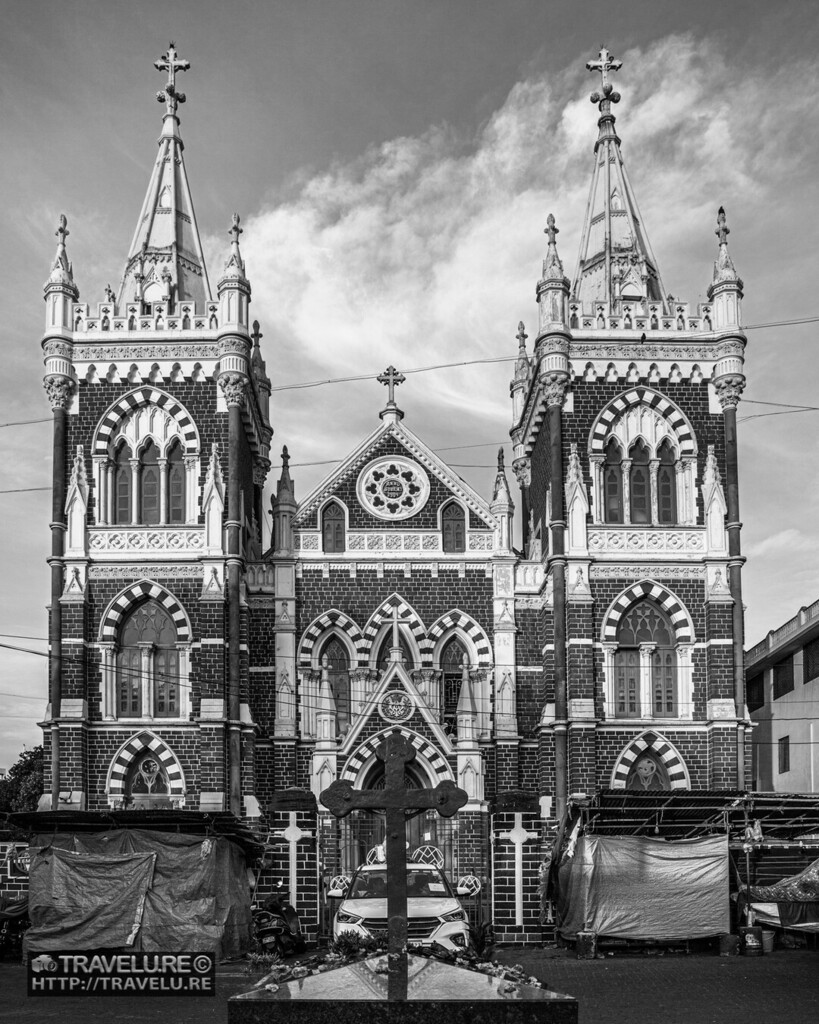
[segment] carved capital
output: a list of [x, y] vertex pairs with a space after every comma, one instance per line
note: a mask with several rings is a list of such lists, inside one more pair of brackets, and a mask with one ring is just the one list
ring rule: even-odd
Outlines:
[[567, 376], [563, 374], [552, 373], [541, 376], [541, 382], [543, 386], [547, 405], [550, 406], [562, 406], [564, 402], [565, 394], [568, 382]]
[[718, 399], [723, 410], [731, 408], [736, 409], [745, 386], [745, 382], [744, 378], [736, 377], [731, 377], [716, 382], [715, 385]]
[[255, 462], [253, 466], [253, 478], [254, 484], [261, 487], [264, 486], [271, 465], [269, 460], [262, 460], [260, 459]]
[[241, 407], [244, 403], [246, 390], [248, 381], [246, 377], [237, 373], [228, 373], [219, 377], [218, 383], [222, 390], [228, 406], [237, 406]]
[[74, 383], [70, 378], [62, 377], [49, 377], [44, 380], [44, 386], [49, 401], [53, 410], [60, 409], [66, 409], [70, 403], [74, 389]]
[[531, 484], [531, 460], [527, 456], [513, 461], [512, 467], [518, 484], [521, 488], [528, 488]]

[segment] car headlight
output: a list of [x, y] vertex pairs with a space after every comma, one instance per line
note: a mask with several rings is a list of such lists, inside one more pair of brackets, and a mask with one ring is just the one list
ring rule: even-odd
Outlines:
[[359, 924], [363, 919], [362, 917], [348, 913], [343, 911], [339, 911], [336, 916], [337, 923], [350, 924]]
[[446, 922], [463, 921], [467, 920], [467, 914], [461, 909], [445, 914], [441, 915], [441, 921]]

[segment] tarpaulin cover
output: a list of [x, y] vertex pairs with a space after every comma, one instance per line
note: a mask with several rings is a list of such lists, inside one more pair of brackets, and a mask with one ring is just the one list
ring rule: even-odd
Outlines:
[[614, 938], [674, 941], [703, 937], [730, 932], [728, 836], [710, 837], [674, 842], [638, 837], [617, 837], [582, 835], [569, 845], [558, 871], [557, 911], [561, 936], [572, 939], [583, 929]]
[[777, 902], [814, 902], [819, 901], [819, 858], [800, 872], [770, 885], [750, 887], [750, 897], [755, 900]]
[[29, 882], [29, 912], [32, 924], [26, 935], [26, 949], [73, 950], [126, 947], [138, 950], [172, 952], [213, 951], [218, 958], [246, 951], [251, 936], [250, 897], [244, 854], [238, 846], [223, 838], [124, 829], [92, 834], [60, 834], [35, 837], [32, 842]]

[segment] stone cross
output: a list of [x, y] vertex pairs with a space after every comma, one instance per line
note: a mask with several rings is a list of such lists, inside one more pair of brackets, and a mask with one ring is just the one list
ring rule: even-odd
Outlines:
[[386, 854], [389, 969], [388, 982], [388, 1001], [407, 1001], [407, 883], [406, 828], [407, 813], [432, 808], [445, 817], [452, 817], [468, 800], [468, 794], [450, 781], [442, 781], [434, 789], [407, 789], [405, 783], [405, 766], [415, 758], [416, 752], [411, 742], [399, 732], [391, 732], [376, 750], [377, 755], [385, 764], [385, 788], [377, 790], [354, 790], [349, 781], [337, 780], [321, 793], [319, 800], [334, 816], [343, 817], [357, 809], [384, 810], [386, 814]]
[[176, 91], [175, 80], [177, 71], [187, 71], [190, 67], [190, 62], [178, 57], [174, 42], [170, 41], [167, 53], [153, 63], [158, 71], [168, 71], [168, 79], [164, 91], [157, 93], [158, 102], [166, 102], [166, 113], [175, 115], [178, 102], [183, 104], [186, 100], [185, 94]]
[[405, 382], [406, 378], [391, 365], [385, 371], [376, 378], [378, 382], [388, 386], [388, 403], [394, 406], [394, 391], [395, 387]]
[[523, 846], [528, 840], [538, 838], [540, 833], [527, 831], [522, 824], [522, 813], [515, 812], [515, 825], [510, 831], [497, 834], [499, 839], [506, 839], [514, 845], [515, 874], [515, 925], [519, 927], [523, 925]]
[[297, 825], [297, 813], [292, 810], [289, 814], [289, 824], [284, 830], [270, 834], [272, 838], [283, 839], [289, 843], [289, 900], [291, 904], [298, 905], [297, 847], [300, 840], [312, 837], [313, 833], [302, 829]]
[[601, 47], [597, 61], [590, 61], [585, 64], [588, 71], [600, 71], [602, 78], [602, 86], [605, 87], [608, 83], [608, 71], [618, 71], [622, 66], [622, 61], [612, 59], [610, 54], [606, 47]]

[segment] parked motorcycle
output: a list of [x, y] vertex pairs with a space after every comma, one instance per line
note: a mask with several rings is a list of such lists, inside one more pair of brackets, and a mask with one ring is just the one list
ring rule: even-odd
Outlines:
[[21, 958], [22, 954], [23, 935], [29, 925], [28, 910], [28, 895], [15, 900], [0, 894], [0, 960], [8, 957]]
[[287, 956], [304, 951], [306, 946], [297, 912], [290, 902], [283, 884], [280, 880], [277, 885], [277, 891], [260, 903], [254, 903], [251, 909], [255, 936], [262, 951]]

